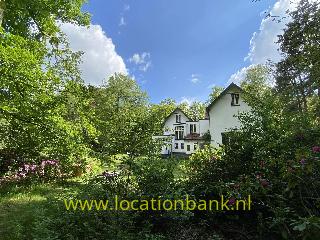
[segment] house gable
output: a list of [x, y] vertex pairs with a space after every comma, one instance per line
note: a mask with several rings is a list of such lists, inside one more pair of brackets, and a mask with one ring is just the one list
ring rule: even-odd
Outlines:
[[165, 140], [166, 145], [163, 146], [161, 152], [164, 154], [178, 153], [191, 154], [197, 149], [199, 144], [203, 144], [205, 140], [203, 137], [209, 130], [211, 137], [211, 144], [215, 146], [222, 144], [222, 135], [232, 129], [240, 127], [240, 122], [236, 116], [241, 112], [250, 111], [251, 109], [243, 99], [242, 97], [243, 91], [240, 87], [233, 83], [231, 83], [206, 109], [206, 119], [201, 119], [197, 121], [191, 120], [180, 108], [176, 108], [164, 121], [163, 128], [164, 126], [164, 134], [158, 138]]
[[224, 89], [218, 97], [210, 103], [206, 109], [206, 112], [209, 113], [210, 109], [218, 102], [219, 102], [222, 97], [229, 93], [229, 94], [232, 93], [239, 93], [239, 94], [243, 92], [242, 88], [232, 82], [228, 87]]
[[239, 128], [241, 123], [237, 117], [238, 113], [250, 111], [250, 107], [248, 105], [243, 99], [242, 94], [243, 96], [243, 91], [240, 87], [233, 83], [231, 83], [207, 108], [207, 112], [210, 118], [209, 127], [212, 143], [213, 145], [217, 145], [222, 143], [222, 133], [230, 131], [230, 129]]
[[165, 135], [170, 135], [174, 134], [174, 130], [175, 126], [177, 126], [181, 125], [181, 126], [185, 125], [187, 121], [191, 121], [191, 120], [180, 108], [176, 108], [165, 120], [164, 123]]
[[169, 118], [172, 118], [173, 115], [175, 118], [175, 115], [179, 114], [185, 117], [183, 117], [184, 122], [188, 121], [192, 121], [182, 109], [178, 108], [176, 108], [176, 109], [172, 111], [164, 121], [164, 123], [165, 125], [167, 121], [171, 119]]

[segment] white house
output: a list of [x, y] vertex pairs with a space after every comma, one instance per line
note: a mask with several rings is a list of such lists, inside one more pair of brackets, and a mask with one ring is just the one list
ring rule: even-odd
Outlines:
[[[242, 97], [243, 90], [235, 84], [231, 83], [206, 109], [206, 118], [195, 121], [191, 119], [179, 108], [175, 109], [164, 121], [164, 132], [162, 136], [155, 136], [154, 139], [161, 139], [165, 142], [162, 148], [162, 154], [167, 155], [172, 153], [175, 154], [191, 154], [203, 143], [209, 140], [212, 145], [217, 146], [223, 143], [227, 132], [240, 126], [240, 123], [237, 117], [240, 112], [250, 111], [250, 108]], [[211, 140], [207, 138], [211, 136]]]
[[237, 117], [238, 113], [250, 111], [250, 108], [247, 103], [243, 100], [242, 95], [243, 91], [240, 87], [233, 83], [232, 83], [207, 107], [206, 111], [209, 117], [209, 126], [211, 138], [211, 144], [216, 146], [223, 143], [223, 138], [230, 129], [234, 129], [240, 127], [240, 123]]

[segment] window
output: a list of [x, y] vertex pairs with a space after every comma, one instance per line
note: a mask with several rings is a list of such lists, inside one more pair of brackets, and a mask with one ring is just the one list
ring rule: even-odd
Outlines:
[[184, 143], [181, 143], [181, 149], [184, 149]]
[[175, 143], [175, 149], [178, 149], [179, 147], [178, 143]]
[[194, 146], [194, 150], [197, 150], [197, 144], [195, 142]]
[[222, 144], [225, 145], [229, 145], [231, 141], [230, 138], [230, 133], [226, 132], [222, 133], [221, 132], [222, 138]]
[[190, 145], [187, 145], [187, 151], [190, 151]]
[[232, 97], [231, 102], [231, 106], [239, 106], [239, 93], [231, 93], [231, 99]]
[[183, 139], [184, 137], [184, 127], [182, 126], [179, 126], [175, 127], [175, 139], [178, 140]]
[[190, 124], [190, 133], [196, 133], [196, 124]]
[[177, 114], [176, 117], [176, 122], [179, 123], [181, 122], [181, 115]]

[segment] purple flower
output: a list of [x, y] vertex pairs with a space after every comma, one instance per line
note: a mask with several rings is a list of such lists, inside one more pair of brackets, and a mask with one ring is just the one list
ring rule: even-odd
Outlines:
[[260, 184], [263, 185], [261, 186], [265, 188], [269, 186], [269, 182], [265, 179], [261, 179], [260, 182]]
[[53, 166], [59, 165], [58, 164], [58, 160], [52, 160], [48, 159], [50, 160], [42, 160], [41, 162], [41, 166], [42, 168], [48, 165]]
[[22, 172], [19, 172], [17, 175], [18, 178], [25, 178], [26, 177], [26, 173]]
[[31, 172], [35, 172], [37, 168], [37, 165], [33, 164], [32, 164], [28, 167], [30, 167]]
[[301, 159], [300, 162], [303, 166], [304, 165], [306, 164], [306, 159]]
[[312, 146], [312, 151], [315, 153], [320, 153], [320, 146], [314, 146], [313, 148]]
[[29, 172], [29, 164], [24, 164], [24, 170], [27, 172]]
[[237, 200], [233, 197], [231, 197], [228, 201], [228, 205], [234, 205], [236, 201]]

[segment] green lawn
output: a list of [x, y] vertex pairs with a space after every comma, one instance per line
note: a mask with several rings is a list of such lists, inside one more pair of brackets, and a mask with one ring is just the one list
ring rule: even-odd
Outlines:
[[73, 179], [63, 183], [53, 183], [39, 184], [27, 186], [7, 186], [1, 189], [0, 190], [0, 239], [4, 240], [23, 239], [36, 239], [42, 236], [48, 238], [51, 234], [49, 230], [43, 226], [50, 225], [50, 220], [52, 220], [57, 212], [57, 208], [62, 206], [57, 206], [57, 200], [77, 195], [80, 192], [84, 185], [80, 179]]
[[[31, 239], [57, 239], [52, 236], [56, 236], [55, 231], [55, 226], [57, 218], [63, 217], [61, 214], [65, 213], [63, 199], [67, 199], [76, 198], [84, 194], [90, 194], [96, 190], [100, 186], [87, 183], [88, 175], [81, 178], [74, 178], [63, 182], [49, 183], [40, 183], [13, 185], [13, 184], [0, 188], [0, 240]], [[184, 167], [187, 159], [174, 159], [159, 159], [159, 161], [171, 161], [174, 165], [174, 175], [177, 180], [182, 180], [185, 176]], [[112, 162], [108, 163], [109, 168], [102, 167], [99, 173], [106, 169], [109, 171], [117, 171], [121, 166], [121, 158], [114, 158]]]

